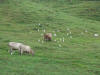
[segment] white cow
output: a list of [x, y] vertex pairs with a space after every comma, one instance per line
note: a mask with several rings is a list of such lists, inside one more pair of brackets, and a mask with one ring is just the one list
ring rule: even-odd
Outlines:
[[30, 46], [26, 45], [22, 45], [24, 44], [20, 45], [20, 47], [21, 51], [20, 49], [21, 56], [23, 53], [24, 52], [34, 55], [34, 53]]
[[12, 51], [14, 50], [18, 50], [20, 53], [20, 45], [21, 47], [22, 43], [13, 42], [9, 42], [8, 46], [10, 47], [10, 53], [12, 56]]
[[13, 42], [9, 42], [8, 46], [10, 47], [10, 53], [12, 56], [12, 51], [14, 50], [18, 50], [22, 56], [23, 52], [24, 52], [34, 55], [34, 53], [32, 49], [31, 50], [30, 46], [25, 45], [21, 43]]

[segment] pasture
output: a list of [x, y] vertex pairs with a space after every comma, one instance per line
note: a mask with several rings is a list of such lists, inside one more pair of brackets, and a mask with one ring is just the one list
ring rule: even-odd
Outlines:
[[[76, 0], [77, 1], [72, 0], [72, 2], [64, 0], [46, 0], [42, 1], [38, 0], [5, 0], [1, 0], [0, 3], [0, 75], [100, 75], [100, 11], [99, 0], [98, 1]], [[24, 43], [25, 44], [29, 45], [34, 50], [35, 54], [34, 56], [29, 55], [24, 53], [21, 57], [20, 55], [17, 51], [12, 55], [7, 51], [9, 50], [8, 43], [12, 41]], [[52, 33], [52, 41], [48, 42], [44, 41], [43, 38], [43, 34], [48, 32]], [[89, 12], [86, 11], [88, 10]]]

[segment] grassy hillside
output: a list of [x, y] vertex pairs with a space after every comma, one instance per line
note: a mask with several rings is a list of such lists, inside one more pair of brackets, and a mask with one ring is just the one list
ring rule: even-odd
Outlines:
[[[100, 41], [100, 36], [94, 36], [94, 34], [100, 34], [100, 9], [99, 11], [100, 4], [99, 6], [100, 0], [96, 1], [90, 0], [92, 1], [82, 0], [42, 0], [44, 1], [38, 0], [6, 0], [0, 0], [0, 75], [23, 75], [21, 74], [28, 75], [78, 75], [100, 75], [100, 59], [100, 45], [99, 47]], [[9, 52], [7, 51], [9, 50], [8, 43], [9, 41], [21, 42], [28, 45], [32, 47], [32, 49], [35, 51], [35, 55], [33, 56], [26, 54], [20, 56], [18, 52], [16, 52], [11, 56]], [[45, 33], [44, 30], [46, 30], [46, 32], [51, 32], [53, 35], [53, 41], [51, 42], [47, 42], [43, 41], [43, 34]], [[55, 37], [54, 34], [58, 34]], [[63, 43], [63, 39], [64, 37], [64, 41]]]

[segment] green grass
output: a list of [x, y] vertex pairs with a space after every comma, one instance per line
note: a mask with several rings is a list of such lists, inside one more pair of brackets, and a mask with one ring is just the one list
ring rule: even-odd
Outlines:
[[[96, 1], [78, 0], [72, 0], [72, 2], [69, 0], [42, 0], [44, 1], [38, 0], [7, 0], [9, 1], [4, 0], [0, 0], [0, 75], [100, 75], [100, 46], [100, 36], [96, 37], [94, 37], [94, 33], [100, 34], [100, 9], [99, 11], [100, 5], [99, 7], [100, 0]], [[26, 54], [20, 56], [18, 52], [17, 51], [12, 55], [7, 51], [9, 50], [8, 43], [9, 41], [21, 42], [32, 47], [32, 48], [35, 52], [35, 55], [33, 56]], [[53, 36], [53, 41], [51, 42], [47, 42], [43, 41], [43, 36], [40, 35], [45, 33], [43, 31], [45, 28], [46, 32], [50, 32], [53, 34], [57, 34], [56, 38]], [[65, 38], [65, 42], [60, 41], [63, 37]], [[67, 36], [67, 33], [71, 33], [70, 32], [72, 33]], [[40, 29], [40, 31], [39, 32], [36, 30]], [[71, 30], [66, 30], [69, 28]], [[89, 32], [84, 32], [87, 30]], [[88, 10], [90, 11], [88, 13], [87, 9]], [[54, 40], [57, 40], [56, 43]], [[72, 37], [72, 38], [69, 37], [73, 36]], [[37, 41], [40, 40], [40, 42]], [[58, 46], [61, 45], [61, 47]], [[40, 26], [38, 25], [41, 24]]]

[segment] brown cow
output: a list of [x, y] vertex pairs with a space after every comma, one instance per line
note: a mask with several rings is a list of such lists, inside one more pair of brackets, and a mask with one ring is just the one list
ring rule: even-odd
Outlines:
[[51, 41], [52, 39], [52, 33], [45, 33], [44, 36], [44, 40], [47, 41]]

